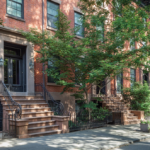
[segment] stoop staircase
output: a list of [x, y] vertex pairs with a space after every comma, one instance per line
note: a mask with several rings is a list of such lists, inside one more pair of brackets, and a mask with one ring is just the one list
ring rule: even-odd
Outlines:
[[116, 114], [120, 112], [121, 113], [123, 113], [125, 118], [126, 118], [123, 123], [125, 125], [134, 124], [138, 124], [140, 123], [140, 119], [138, 119], [138, 115], [137, 117], [134, 113], [133, 114], [129, 107], [127, 103], [126, 105], [121, 98], [119, 96], [115, 97], [111, 96], [113, 97], [105, 97], [101, 98], [103, 99], [103, 107], [105, 107], [110, 111], [113, 113], [117, 113]]
[[[48, 105], [45, 100], [44, 100], [42, 96], [19, 96], [13, 97], [12, 95], [13, 100], [18, 103], [22, 106], [22, 112], [21, 119], [27, 119], [28, 121], [28, 137], [42, 136], [47, 135], [55, 134], [59, 134], [63, 131], [61, 130], [60, 130], [58, 125], [56, 124], [56, 120], [53, 120], [52, 117], [54, 116], [54, 112], [50, 110], [49, 106]], [[6, 112], [11, 113], [11, 107], [10, 110], [6, 101], [5, 101], [3, 97], [1, 97], [1, 101], [3, 105], [6, 109]], [[57, 117], [56, 115], [55, 117]]]

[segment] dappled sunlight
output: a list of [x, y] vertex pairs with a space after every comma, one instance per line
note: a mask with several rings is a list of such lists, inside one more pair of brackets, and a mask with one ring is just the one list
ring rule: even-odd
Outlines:
[[118, 125], [116, 126], [110, 126], [102, 128], [80, 131], [65, 134], [46, 136], [33, 138], [23, 139], [12, 139], [8, 140], [0, 141], [0, 148], [4, 148], [3, 149], [7, 148], [16, 150], [17, 149], [21, 149], [26, 147], [28, 150], [35, 149], [46, 149], [67, 150], [84, 149], [91, 149], [91, 150], [99, 148], [114, 148], [118, 146], [126, 143], [126, 144], [134, 140], [149, 136], [150, 138], [150, 135], [139, 131], [139, 125], [130, 125], [124, 126]]

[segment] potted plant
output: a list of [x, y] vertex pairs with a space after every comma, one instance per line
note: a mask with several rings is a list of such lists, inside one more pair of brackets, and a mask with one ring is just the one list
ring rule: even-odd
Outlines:
[[140, 125], [141, 131], [146, 132], [150, 131], [149, 130], [148, 126], [150, 123], [150, 122], [145, 120], [146, 121], [141, 121]]

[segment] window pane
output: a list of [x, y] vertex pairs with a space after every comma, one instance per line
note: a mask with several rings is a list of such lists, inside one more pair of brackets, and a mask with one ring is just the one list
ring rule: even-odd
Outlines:
[[22, 0], [12, 0], [19, 3], [22, 3]]
[[7, 84], [8, 84], [8, 59], [6, 57], [4, 60], [4, 83]]
[[82, 25], [82, 15], [77, 13], [75, 13], [75, 23], [79, 25]]
[[59, 5], [51, 2], [48, 2], [48, 7], [52, 9], [57, 10], [59, 9]]
[[55, 16], [59, 15], [58, 14], [58, 12], [52, 9], [50, 9], [49, 13], [50, 11], [50, 15]]
[[17, 7], [15, 2], [12, 2], [12, 8], [16, 9]]
[[21, 12], [21, 5], [19, 4], [17, 4], [17, 10], [20, 10]]
[[21, 17], [21, 12], [19, 11], [17, 11], [17, 17]]
[[133, 86], [133, 82], [137, 81], [136, 80], [135, 71], [135, 69], [130, 69], [130, 76], [131, 80], [130, 78], [131, 82], [130, 86], [132, 87]]
[[12, 9], [11, 8], [7, 8], [7, 12], [8, 14], [12, 14]]
[[47, 20], [48, 22], [48, 26], [55, 28], [57, 28], [55, 24], [58, 20], [58, 18], [50, 15], [48, 15], [48, 20]]
[[16, 16], [16, 12], [18, 12], [14, 9], [12, 9], [12, 15]]
[[9, 1], [8, 1], [7, 5], [10, 6], [11, 6], [11, 3], [13, 2]]
[[75, 24], [75, 28], [79, 29], [78, 30], [76, 33], [76, 35], [83, 36], [84, 30], [84, 28], [82, 26]]

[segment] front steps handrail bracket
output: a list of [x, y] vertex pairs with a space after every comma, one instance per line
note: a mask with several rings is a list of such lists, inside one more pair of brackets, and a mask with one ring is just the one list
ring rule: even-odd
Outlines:
[[2, 93], [2, 95], [7, 103], [7, 106], [8, 104], [10, 111], [11, 109], [12, 115], [14, 110], [15, 110], [15, 114], [14, 114], [16, 119], [21, 119], [22, 111], [22, 106], [18, 103], [14, 101], [8, 89], [3, 81], [0, 81]]
[[[54, 99], [50, 93], [42, 83], [36, 83], [35, 86], [37, 88], [38, 92], [40, 92], [41, 96], [42, 95], [46, 102], [54, 113], [54, 115], [59, 115], [63, 116], [64, 114], [64, 105], [62, 103], [55, 100]], [[39, 90], [40, 88], [40, 91]]]

